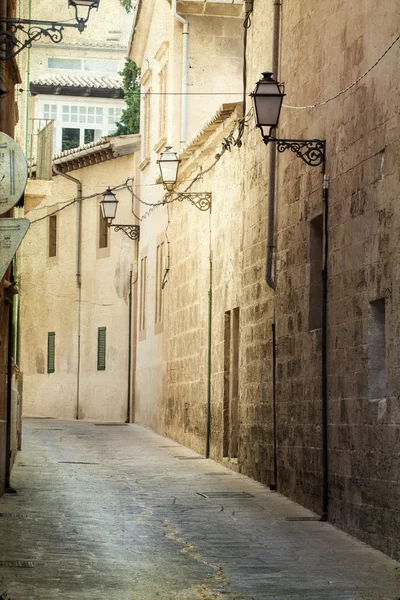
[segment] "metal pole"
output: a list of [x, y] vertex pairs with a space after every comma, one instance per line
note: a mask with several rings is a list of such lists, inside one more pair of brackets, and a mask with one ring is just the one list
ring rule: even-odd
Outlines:
[[128, 381], [127, 404], [127, 414], [126, 423], [130, 423], [131, 417], [131, 368], [132, 352], [131, 348], [132, 334], [132, 267], [130, 270], [129, 299], [128, 304], [129, 315], [128, 316]]
[[212, 259], [211, 230], [211, 206], [210, 204], [209, 223], [209, 231], [210, 235], [209, 242], [209, 281], [208, 304], [208, 336], [207, 369], [207, 415], [206, 438], [206, 450], [205, 455], [208, 459], [210, 455], [211, 425], [211, 365], [212, 329], [212, 272], [213, 268]]
[[324, 172], [323, 195], [324, 205], [325, 209], [324, 214], [324, 232], [325, 236], [324, 245], [324, 263], [322, 275], [322, 343], [321, 368], [322, 402], [322, 456], [323, 478], [323, 497], [321, 521], [327, 521], [328, 517], [329, 488], [328, 473], [328, 425], [327, 402], [327, 308], [328, 286], [328, 228], [329, 206], [329, 178]]
[[7, 402], [6, 431], [6, 451], [5, 474], [5, 493], [16, 493], [16, 489], [12, 488], [10, 480], [11, 474], [11, 428], [12, 406], [12, 363], [13, 341], [12, 327], [13, 323], [13, 318], [12, 301], [7, 299], [8, 309], [8, 337], [7, 360], [7, 386], [6, 391], [7, 395], [6, 404]]

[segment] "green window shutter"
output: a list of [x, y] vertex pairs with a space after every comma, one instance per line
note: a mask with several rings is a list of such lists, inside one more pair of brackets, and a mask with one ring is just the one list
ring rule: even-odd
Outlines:
[[54, 373], [55, 371], [55, 332], [49, 332], [48, 335], [48, 351], [47, 368], [47, 372], [50, 373]]
[[106, 327], [99, 327], [98, 330], [98, 342], [97, 365], [97, 370], [105, 370], [106, 366]]

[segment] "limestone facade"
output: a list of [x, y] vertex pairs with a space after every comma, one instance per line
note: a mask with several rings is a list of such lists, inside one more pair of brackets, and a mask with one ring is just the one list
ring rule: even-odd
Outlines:
[[[12, 285], [15, 281], [14, 277], [16, 274], [13, 267], [11, 263], [0, 283], [0, 497], [3, 493], [5, 488], [10, 486], [9, 476], [16, 449], [20, 443], [21, 429], [19, 416], [20, 412], [20, 399], [15, 389], [16, 383], [12, 375], [13, 371], [12, 366], [13, 351], [12, 326], [13, 306], [16, 288]], [[0, 61], [0, 130], [14, 139], [15, 127], [18, 121], [18, 112], [16, 108], [16, 99], [15, 86], [21, 83], [20, 73], [16, 61]], [[0, 15], [5, 18], [14, 16], [16, 5], [15, 0], [0, 0]], [[2, 215], [1, 218], [11, 218], [15, 214], [14, 209]]]
[[[201, 213], [188, 203], [175, 202], [151, 211], [142, 203], [143, 235], [139, 252], [148, 264], [139, 274], [138, 287], [145, 290], [146, 313], [142, 336], [138, 327], [135, 391], [137, 420], [203, 453], [207, 447], [209, 330], [211, 342], [210, 404], [211, 416], [210, 456], [266, 484], [276, 484], [279, 491], [321, 515], [323, 510], [322, 401], [321, 353], [322, 349], [321, 294], [324, 243], [328, 237], [327, 359], [328, 519], [371, 545], [399, 558], [400, 445], [399, 396], [399, 212], [398, 77], [399, 43], [395, 43], [378, 64], [355, 85], [351, 85], [372, 66], [396, 38], [400, 15], [394, 2], [350, 4], [337, 0], [320, 2], [287, 0], [281, 3], [281, 17], [278, 79], [287, 85], [278, 133], [281, 138], [326, 139], [326, 174], [330, 177], [328, 227], [324, 228], [325, 209], [321, 168], [311, 168], [289, 151], [278, 155], [276, 176], [274, 258], [275, 292], [265, 281], [268, 215], [269, 148], [264, 144], [251, 116], [247, 117], [241, 148], [221, 145], [242, 115], [241, 98], [230, 94], [239, 90], [243, 60], [243, 20], [248, 9], [251, 20], [247, 35], [247, 93], [252, 90], [262, 71], [272, 70], [273, 3], [177, 2], [178, 10], [189, 22], [189, 128], [181, 165], [179, 191], [212, 191], [212, 213]], [[143, 90], [158, 89], [158, 50], [163, 43], [169, 54], [168, 90], [181, 91], [181, 24], [172, 19], [170, 2], [139, 2], [130, 56], [141, 65]], [[143, 156], [136, 194], [143, 200], [154, 203], [163, 198], [155, 159], [161, 148], [156, 115], [149, 130], [145, 115], [149, 108], [157, 115], [159, 97], [150, 95], [142, 110], [142, 136], [149, 135], [148, 156]], [[154, 315], [157, 293], [157, 248], [163, 234], [167, 244], [163, 280], [163, 330], [157, 330]], [[168, 95], [166, 140], [177, 148], [181, 136], [180, 96]], [[226, 96], [195, 96], [195, 92], [224, 92]], [[201, 5], [220, 17], [200, 14]], [[232, 105], [231, 112], [218, 109], [223, 103]], [[231, 37], [221, 40], [217, 32], [229, 32]], [[241, 9], [235, 16], [224, 11]], [[201, 31], [211, 34], [202, 40]]]
[[[131, 240], [121, 231], [105, 230], [99, 203], [108, 186], [120, 188], [115, 191], [119, 203], [115, 222], [123, 224], [135, 224], [134, 200], [130, 191], [124, 185], [128, 178], [134, 175], [134, 154], [140, 147], [139, 135], [115, 138], [65, 153], [54, 161], [55, 167], [82, 183], [80, 228], [78, 222], [77, 184], [60, 175], [53, 177], [52, 183], [37, 181], [38, 186], [29, 185], [25, 209], [27, 218], [32, 222], [21, 252], [21, 368], [24, 374], [24, 415], [124, 422], [128, 416], [129, 341], [129, 309], [134, 306], [133, 292], [136, 273], [137, 242]], [[80, 242], [76, 232], [81, 229]]]

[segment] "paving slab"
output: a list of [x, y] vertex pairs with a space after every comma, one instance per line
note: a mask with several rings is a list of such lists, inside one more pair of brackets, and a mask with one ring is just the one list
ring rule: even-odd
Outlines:
[[400, 600], [400, 564], [332, 526], [315, 520], [301, 521], [287, 519], [316, 516], [305, 509], [254, 481], [210, 460], [200, 460], [196, 453], [139, 425], [101, 426], [95, 423], [27, 418], [24, 422], [23, 450], [18, 456], [12, 475], [12, 483], [19, 493], [0, 498], [0, 600], [53, 600], [60, 597], [65, 600], [200, 600]]

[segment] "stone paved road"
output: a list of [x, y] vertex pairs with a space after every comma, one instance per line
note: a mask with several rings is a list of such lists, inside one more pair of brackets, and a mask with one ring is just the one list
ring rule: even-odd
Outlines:
[[255, 482], [201, 457], [190, 450], [137, 425], [106, 426], [92, 423], [41, 419], [25, 420], [24, 448], [13, 471], [13, 483], [19, 494], [0, 498], [0, 600], [103, 600], [209, 600], [218, 598], [222, 600], [400, 600], [400, 565], [325, 523], [288, 521], [286, 517], [311, 516], [305, 509]]

